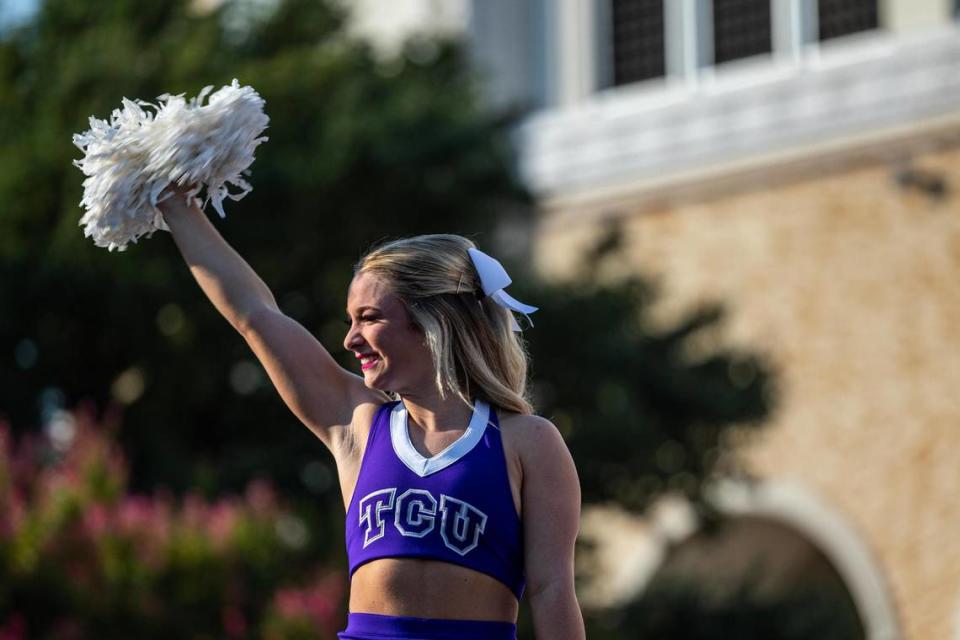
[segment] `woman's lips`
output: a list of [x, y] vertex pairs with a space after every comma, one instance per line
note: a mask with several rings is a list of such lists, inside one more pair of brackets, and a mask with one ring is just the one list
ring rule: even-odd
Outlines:
[[380, 358], [376, 356], [369, 357], [365, 357], [361, 359], [361, 369], [365, 371], [371, 368], [377, 364], [380, 360]]

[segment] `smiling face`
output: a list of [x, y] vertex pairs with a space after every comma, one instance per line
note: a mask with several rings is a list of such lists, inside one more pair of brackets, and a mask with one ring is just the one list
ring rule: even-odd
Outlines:
[[422, 332], [413, 322], [403, 303], [390, 291], [382, 280], [368, 272], [361, 272], [354, 277], [348, 291], [347, 308], [350, 325], [343, 346], [357, 356], [365, 383], [369, 388], [400, 393], [411, 393], [435, 384], [432, 360]]

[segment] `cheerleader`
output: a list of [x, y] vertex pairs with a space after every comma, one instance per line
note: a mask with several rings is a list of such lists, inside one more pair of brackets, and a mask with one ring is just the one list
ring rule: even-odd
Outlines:
[[346, 296], [347, 330], [342, 346], [356, 357], [358, 374], [345, 371], [310, 333], [280, 310], [269, 288], [223, 238], [188, 195], [179, 190], [157, 205], [186, 263], [212, 304], [250, 345], [286, 404], [331, 452], [336, 463], [346, 515], [346, 538], [350, 577], [349, 618], [340, 640], [408, 639], [507, 640], [515, 638], [519, 599], [527, 594], [537, 639], [584, 639], [584, 625], [574, 590], [574, 545], [579, 525], [580, 491], [575, 465], [556, 427], [534, 413], [526, 395], [527, 358], [513, 313], [529, 314], [537, 310], [514, 299], [502, 289], [511, 281], [499, 262], [457, 235], [426, 235], [390, 242], [375, 249], [358, 261]]

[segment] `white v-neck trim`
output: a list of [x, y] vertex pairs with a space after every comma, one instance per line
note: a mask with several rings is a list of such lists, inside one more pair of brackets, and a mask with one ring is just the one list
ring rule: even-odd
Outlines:
[[424, 477], [442, 470], [453, 464], [472, 450], [482, 437], [489, 418], [490, 408], [487, 403], [477, 400], [469, 423], [464, 433], [454, 442], [436, 455], [428, 458], [420, 454], [412, 444], [408, 428], [408, 414], [402, 401], [398, 403], [391, 412], [390, 421], [391, 441], [396, 455], [408, 468], [419, 476]]

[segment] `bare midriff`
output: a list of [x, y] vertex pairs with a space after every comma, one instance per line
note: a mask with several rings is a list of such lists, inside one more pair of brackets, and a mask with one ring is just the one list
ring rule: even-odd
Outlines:
[[515, 622], [518, 614], [518, 602], [510, 590], [503, 583], [488, 575], [461, 566], [439, 561], [404, 558], [388, 558], [371, 561], [359, 567], [352, 576], [349, 606], [350, 612], [446, 619], [477, 620]]

